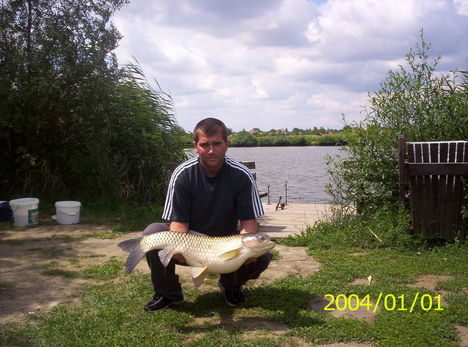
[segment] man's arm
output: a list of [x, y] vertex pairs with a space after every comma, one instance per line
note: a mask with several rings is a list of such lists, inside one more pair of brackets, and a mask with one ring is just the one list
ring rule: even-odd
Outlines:
[[[174, 221], [170, 223], [170, 228], [168, 228], [172, 231], [179, 232], [188, 232], [189, 230], [189, 225], [190, 224], [186, 223], [175, 222]], [[186, 261], [182, 254], [174, 254], [174, 256], [172, 258], [178, 261], [178, 262], [182, 264], [187, 262]]]
[[247, 220], [240, 220], [240, 224], [241, 228], [240, 234], [254, 233], [258, 232], [258, 224], [256, 219], [249, 219]]
[[186, 223], [177, 222], [174, 221], [170, 223], [170, 229], [171, 231], [180, 232], [188, 232], [189, 230], [189, 225], [190, 224]]

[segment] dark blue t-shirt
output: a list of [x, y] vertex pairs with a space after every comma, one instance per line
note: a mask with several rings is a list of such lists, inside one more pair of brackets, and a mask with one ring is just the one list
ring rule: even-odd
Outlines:
[[255, 181], [250, 171], [243, 165], [231, 159], [226, 157], [223, 165], [215, 177], [208, 177], [201, 166], [198, 158], [191, 159], [183, 163], [174, 170], [169, 185], [162, 219], [189, 224], [189, 229], [212, 236], [219, 236], [230, 235], [238, 233], [237, 226], [238, 220], [246, 220], [260, 217], [264, 214], [263, 209]]

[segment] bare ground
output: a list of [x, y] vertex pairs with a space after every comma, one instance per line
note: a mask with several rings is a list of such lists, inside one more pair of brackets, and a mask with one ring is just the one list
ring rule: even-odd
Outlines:
[[[127, 255], [116, 246], [120, 241], [133, 237], [139, 236], [140, 232], [127, 233], [115, 239], [82, 238], [84, 235], [97, 232], [110, 232], [109, 227], [92, 225], [49, 225], [20, 229], [0, 230], [0, 323], [11, 322], [23, 323], [26, 317], [41, 312], [46, 312], [59, 303], [78, 303], [78, 293], [92, 281], [77, 278], [69, 279], [58, 276], [48, 276], [41, 273], [51, 262], [55, 262], [65, 269], [75, 270], [79, 267], [102, 264], [114, 257], [124, 262]], [[305, 253], [305, 248], [277, 245], [276, 249], [280, 254], [281, 259], [273, 261], [259, 279], [253, 282], [255, 286], [265, 284], [292, 275], [305, 278], [317, 271], [323, 266]], [[256, 319], [256, 329], [245, 333], [256, 335], [265, 329], [271, 334], [282, 334], [289, 329], [287, 325]], [[437, 282], [449, 279], [452, 276], [436, 275], [427, 275], [420, 278], [412, 286], [437, 291]], [[357, 318], [371, 323], [376, 316], [364, 310], [352, 311], [335, 311], [331, 314], [337, 317]], [[242, 327], [246, 322], [227, 316], [216, 323], [225, 328]], [[329, 302], [323, 298], [311, 298], [310, 310], [322, 310]], [[192, 285], [188, 267], [179, 267], [178, 271], [183, 285]], [[468, 346], [468, 329], [464, 326], [457, 326], [457, 331], [462, 341], [461, 346]], [[339, 343], [324, 346], [371, 346], [367, 344], [350, 343]], [[137, 266], [136, 271], [148, 272], [147, 264], [143, 261]], [[369, 284], [368, 279], [356, 279], [352, 284]], [[217, 290], [213, 285], [208, 284], [206, 290]], [[296, 345], [308, 345], [299, 339]], [[442, 297], [446, 295], [445, 291], [438, 290]]]
[[[63, 269], [77, 270], [77, 268], [91, 265], [102, 264], [114, 257], [120, 260], [125, 261], [127, 255], [117, 247], [117, 243], [128, 238], [139, 236], [140, 232], [127, 233], [115, 239], [82, 238], [86, 233], [111, 231], [105, 226], [81, 225], [52, 225], [46, 226], [31, 227], [23, 230], [6, 230], [0, 232], [0, 303], [0, 323], [11, 321], [21, 321], [27, 316], [46, 311], [59, 303], [66, 302], [74, 303], [78, 302], [77, 295], [91, 280], [45, 275], [41, 273], [51, 262], [55, 262]], [[321, 264], [306, 254], [305, 248], [291, 247], [277, 245], [276, 249], [280, 254], [280, 259], [271, 263], [269, 267], [254, 284], [259, 285], [274, 281], [276, 279], [293, 275], [300, 276], [309, 276], [321, 268]], [[178, 272], [184, 285], [192, 285], [188, 267], [179, 267]], [[145, 261], [141, 261], [136, 269], [142, 272], [149, 272]]]

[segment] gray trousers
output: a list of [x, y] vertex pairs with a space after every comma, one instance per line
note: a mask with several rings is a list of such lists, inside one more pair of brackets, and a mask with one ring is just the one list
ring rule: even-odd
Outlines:
[[[174, 300], [179, 300], [183, 299], [182, 291], [178, 275], [175, 272], [175, 264], [184, 265], [173, 259], [169, 263], [167, 267], [163, 267], [158, 255], [159, 250], [153, 250], [146, 253], [146, 258], [151, 271], [151, 279], [153, 287], [155, 293]], [[258, 278], [263, 271], [267, 268], [272, 258], [272, 253], [268, 252], [260, 257], [254, 262], [242, 265], [239, 269], [234, 272], [220, 275], [220, 281], [223, 287], [227, 290], [240, 290], [243, 285], [249, 280]], [[155, 231], [161, 231], [168, 230], [168, 225], [163, 223], [153, 223], [144, 230], [143, 235], [149, 234]]]

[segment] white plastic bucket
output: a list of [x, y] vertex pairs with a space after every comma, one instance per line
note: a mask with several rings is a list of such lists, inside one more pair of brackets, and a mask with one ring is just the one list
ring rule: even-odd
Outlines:
[[59, 201], [55, 203], [56, 211], [56, 219], [59, 224], [75, 224], [79, 223], [81, 203], [77, 201]]
[[20, 199], [16, 199], [9, 202], [11, 208], [13, 212], [14, 221], [14, 225], [18, 227], [36, 224], [38, 224], [38, 209], [39, 199], [35, 198], [22, 198]]

